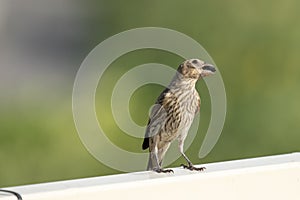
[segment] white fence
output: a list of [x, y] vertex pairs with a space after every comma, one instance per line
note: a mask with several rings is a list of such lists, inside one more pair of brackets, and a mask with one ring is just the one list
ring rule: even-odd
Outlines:
[[[205, 164], [206, 171], [202, 172], [193, 172], [179, 168], [173, 169], [175, 174], [160, 174], [152, 172], [140, 172], [91, 178], [64, 181], [6, 188], [5, 189], [16, 191], [21, 194], [24, 200], [51, 200], [62, 199], [66, 200], [70, 199], [74, 200], [99, 199], [133, 199], [144, 200], [149, 199], [154, 200], [165, 199], [181, 199], [226, 200], [246, 200], [261, 199], [300, 200], [300, 153], [293, 153], [291, 154], [256, 158], [232, 161]], [[0, 200], [17, 199], [12, 196], [5, 196], [0, 194]]]

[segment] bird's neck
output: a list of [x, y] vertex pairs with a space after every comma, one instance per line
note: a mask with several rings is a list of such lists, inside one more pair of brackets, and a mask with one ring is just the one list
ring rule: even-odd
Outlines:
[[187, 90], [191, 90], [191, 91], [195, 89], [195, 85], [197, 81], [197, 79], [187, 78], [185, 77], [181, 74], [177, 72], [176, 74], [169, 85], [168, 89], [174, 89]]

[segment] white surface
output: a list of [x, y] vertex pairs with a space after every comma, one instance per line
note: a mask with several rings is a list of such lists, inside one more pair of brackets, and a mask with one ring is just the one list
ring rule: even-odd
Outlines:
[[[135, 199], [144, 200], [149, 199], [153, 200], [160, 199], [209, 199], [224, 200], [228, 199], [232, 200], [275, 199], [300, 200], [300, 153], [294, 153], [290, 154], [265, 157], [232, 161], [213, 163], [203, 165], [208, 169], [204, 172], [193, 172], [179, 168], [174, 168], [174, 174], [159, 174], [152, 172], [140, 172], [91, 178], [56, 182], [6, 188], [20, 193], [24, 200], [89, 199]], [[16, 199], [12, 197], [0, 196], [1, 199]]]

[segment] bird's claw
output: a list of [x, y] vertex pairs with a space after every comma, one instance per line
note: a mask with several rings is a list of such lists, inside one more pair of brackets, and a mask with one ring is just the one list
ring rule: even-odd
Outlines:
[[155, 169], [154, 171], [158, 173], [173, 173], [175, 172], [171, 169]]
[[181, 165], [184, 169], [188, 169], [192, 171], [203, 171], [207, 168], [203, 167], [201, 167], [197, 168], [199, 167], [195, 167], [192, 165], [187, 165], [181, 164]]

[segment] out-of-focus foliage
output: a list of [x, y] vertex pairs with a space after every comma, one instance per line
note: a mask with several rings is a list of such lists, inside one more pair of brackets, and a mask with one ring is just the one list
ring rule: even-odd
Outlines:
[[[279, 1], [275, 0], [255, 1], [251, 0], [205, 1], [148, 1], [144, 0], [132, 1], [49, 1], [41, 3], [34, 1], [15, 2], [11, 1], [3, 1], [0, 6], [4, 12], [0, 16], [0, 40], [1, 44], [0, 79], [0, 160], [0, 187], [6, 186], [120, 173], [101, 164], [90, 155], [81, 143], [76, 131], [72, 116], [72, 87], [76, 72], [87, 53], [100, 42], [112, 35], [131, 28], [148, 26], [165, 27], [185, 33], [202, 44], [213, 58], [221, 73], [225, 84], [228, 102], [226, 122], [221, 137], [212, 152], [201, 161], [198, 157], [198, 152], [210, 118], [210, 104], [209, 95], [204, 82], [200, 80], [197, 86], [202, 96], [201, 126], [196, 139], [186, 153], [194, 163], [211, 162], [299, 151], [300, 131], [300, 95], [299, 91], [300, 81], [300, 32], [299, 17], [300, 2], [296, 0]], [[111, 140], [122, 148], [135, 152], [141, 152], [141, 141], [125, 135], [115, 124], [110, 109], [110, 96], [115, 83], [126, 71], [140, 64], [154, 62], [166, 64], [176, 68], [182, 59], [172, 54], [155, 50], [140, 50], [124, 55], [114, 62], [105, 73], [101, 82], [104, 88], [98, 88], [96, 98], [97, 103], [96, 108], [98, 117]], [[159, 85], [146, 85], [135, 92], [130, 101], [130, 110], [133, 118], [139, 125], [146, 125], [148, 110], [162, 89]], [[184, 159], [180, 159], [171, 165], [178, 166]]]

